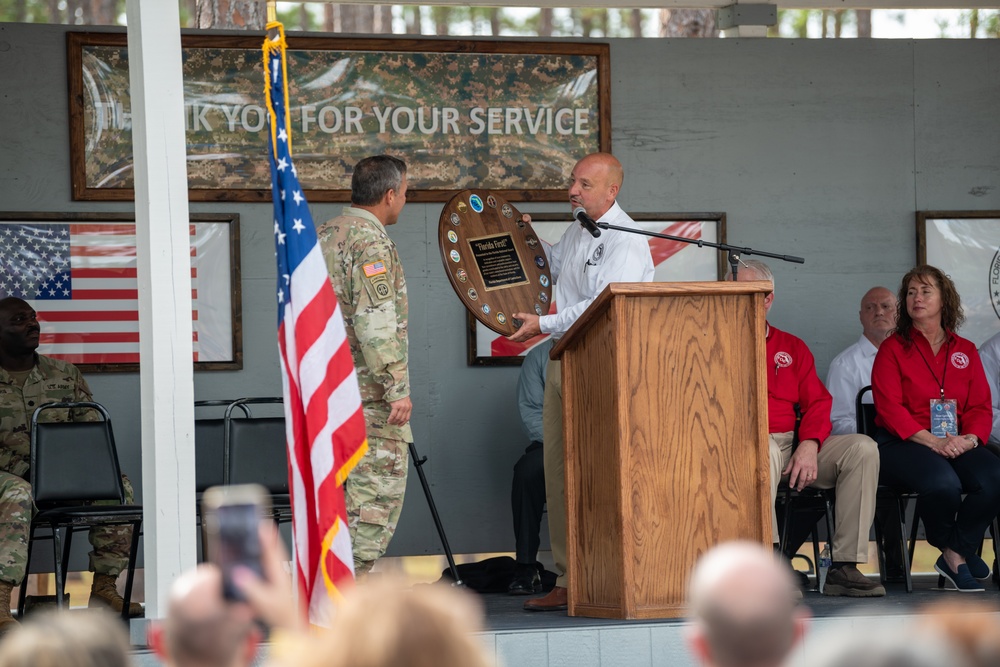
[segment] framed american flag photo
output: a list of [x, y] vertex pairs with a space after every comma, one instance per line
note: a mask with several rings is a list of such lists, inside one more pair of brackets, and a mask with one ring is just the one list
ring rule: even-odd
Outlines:
[[[12, 296], [26, 300], [37, 312], [41, 331], [38, 353], [73, 363], [86, 372], [139, 370], [139, 335], [137, 264], [135, 221], [133, 214], [89, 213], [0, 213], [0, 298]], [[238, 214], [195, 214], [190, 223], [192, 298], [192, 355], [196, 370], [237, 370], [242, 368], [242, 351], [239, 234]]]
[[934, 265], [951, 277], [960, 295], [966, 319], [961, 329], [961, 335], [971, 340], [978, 346], [1000, 331], [1000, 210], [977, 211], [918, 211], [916, 216], [917, 228], [917, 263]]

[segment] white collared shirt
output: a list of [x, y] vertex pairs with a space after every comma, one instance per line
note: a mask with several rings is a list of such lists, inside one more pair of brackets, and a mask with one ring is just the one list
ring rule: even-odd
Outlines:
[[[862, 334], [857, 342], [844, 350], [830, 364], [826, 385], [834, 400], [831, 411], [832, 433], [836, 435], [857, 433], [856, 410], [856, 395], [862, 388], [871, 384], [872, 367], [878, 348]], [[873, 403], [870, 391], [864, 398], [864, 403]]]
[[985, 370], [992, 397], [991, 401], [993, 410], [992, 421], [992, 429], [989, 441], [995, 444], [1000, 444], [1000, 334], [996, 334], [986, 341], [979, 349], [980, 357]]
[[[552, 334], [555, 339], [565, 333], [607, 285], [613, 282], [652, 282], [654, 270], [647, 237], [614, 230], [602, 230], [601, 236], [596, 238], [578, 224], [572, 224], [549, 252], [551, 276], [555, 283], [554, 292], [558, 313], [540, 317], [539, 324], [542, 332]], [[638, 228], [637, 224], [615, 203], [598, 221], [625, 227]]]

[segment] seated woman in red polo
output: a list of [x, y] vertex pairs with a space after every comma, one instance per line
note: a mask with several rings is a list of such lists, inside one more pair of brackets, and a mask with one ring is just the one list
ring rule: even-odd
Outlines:
[[976, 554], [988, 526], [1000, 510], [1000, 459], [980, 445], [988, 439], [993, 424], [990, 389], [975, 345], [954, 333], [964, 320], [960, 297], [951, 279], [935, 267], [924, 265], [912, 269], [901, 279], [897, 330], [881, 344], [873, 366], [872, 383], [881, 466], [880, 483], [918, 494], [918, 513], [924, 523], [928, 543], [942, 551], [934, 568], [961, 592], [984, 591], [979, 579], [989, 579], [992, 569]]

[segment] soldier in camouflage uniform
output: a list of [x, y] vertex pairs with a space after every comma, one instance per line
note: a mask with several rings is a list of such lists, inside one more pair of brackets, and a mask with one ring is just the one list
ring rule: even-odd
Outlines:
[[[67, 401], [93, 401], [91, 391], [78, 369], [71, 364], [37, 354], [40, 330], [34, 310], [20, 298], [8, 297], [0, 301], [0, 635], [17, 625], [10, 613], [10, 593], [25, 577], [28, 535], [33, 508], [31, 489], [27, 480], [29, 469], [31, 416], [36, 408], [47, 403]], [[126, 567], [131, 538], [129, 526], [91, 530], [89, 539], [94, 548], [91, 554], [91, 570], [96, 571], [89, 606], [109, 606], [120, 613], [124, 602], [115, 587], [116, 576]], [[53, 411], [42, 415], [53, 421], [90, 421], [100, 418], [95, 411]], [[128, 504], [133, 498], [131, 483], [123, 476]], [[135, 603], [129, 606], [131, 615], [142, 615], [142, 606]]]
[[369, 449], [345, 482], [348, 523], [352, 541], [356, 574], [365, 575], [388, 547], [401, 511], [408, 467], [408, 443], [413, 442], [409, 422], [412, 407], [409, 396], [407, 326], [408, 310], [405, 280], [396, 247], [385, 231], [385, 226], [395, 224], [406, 200], [406, 164], [390, 155], [365, 158], [355, 166], [352, 181], [352, 205], [319, 228], [318, 235], [334, 290], [340, 303], [360, 388]]

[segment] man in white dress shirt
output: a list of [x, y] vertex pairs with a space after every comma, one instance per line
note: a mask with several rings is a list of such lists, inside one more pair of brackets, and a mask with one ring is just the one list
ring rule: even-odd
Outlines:
[[[887, 288], [878, 285], [868, 290], [861, 301], [859, 316], [863, 331], [859, 340], [839, 354], [830, 364], [826, 385], [833, 398], [831, 414], [832, 434], [837, 435], [857, 433], [856, 408], [856, 396], [862, 388], [871, 384], [872, 367], [879, 346], [895, 328], [897, 315], [897, 300], [895, 294]], [[899, 528], [892, 513], [885, 513], [877, 506], [876, 519], [881, 525], [883, 533], [883, 546], [888, 570], [887, 576], [894, 578], [901, 575], [900, 565], [902, 557], [898, 552]], [[793, 522], [792, 536], [789, 541], [793, 543], [801, 543], [802, 526], [800, 522]], [[870, 391], [862, 400], [866, 403], [873, 403]]]
[[[641, 235], [605, 229], [598, 238], [578, 224], [572, 224], [547, 254], [554, 283], [554, 299], [559, 311], [551, 315], [539, 316], [533, 313], [515, 313], [514, 317], [523, 323], [509, 339], [521, 343], [541, 333], [551, 334], [554, 340], [561, 337], [607, 285], [613, 282], [649, 282], [653, 280], [654, 269], [647, 239]], [[547, 367], [543, 412], [543, 449], [547, 507], [552, 551], [558, 576], [555, 588], [546, 597], [528, 600], [524, 609], [531, 611], [563, 610], [567, 608], [565, 472], [564, 468], [561, 375], [560, 362], [550, 360]], [[570, 176], [568, 195], [572, 208], [582, 207], [593, 220], [631, 228], [639, 227], [615, 201], [623, 180], [622, 164], [609, 153], [595, 153], [585, 157], [576, 164]]]
[[[859, 316], [864, 331], [858, 341], [839, 354], [830, 364], [826, 385], [833, 397], [833, 405], [831, 413], [832, 433], [837, 435], [857, 433], [855, 397], [862, 388], [871, 384], [871, 374], [875, 356], [881, 343], [896, 326], [897, 305], [896, 296], [887, 288], [879, 286], [870, 289], [862, 298]], [[865, 398], [865, 402], [872, 403], [870, 392]]]
[[1000, 446], [1000, 334], [995, 334], [979, 348], [979, 352], [989, 384], [992, 396], [993, 416], [992, 429], [989, 440], [990, 445]]

